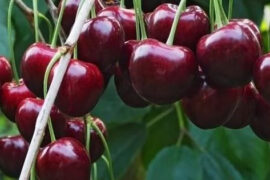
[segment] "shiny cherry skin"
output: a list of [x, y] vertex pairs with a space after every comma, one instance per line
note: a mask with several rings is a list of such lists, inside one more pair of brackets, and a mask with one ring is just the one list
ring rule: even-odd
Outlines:
[[198, 92], [192, 96], [183, 98], [182, 103], [184, 111], [191, 121], [193, 123], [197, 126], [202, 129], [210, 129], [219, 127], [225, 123], [230, 120], [240, 101], [243, 92], [243, 88], [223, 89], [214, 89], [205, 82]]
[[[64, 30], [68, 35], [75, 21], [76, 16], [77, 12], [80, 2], [80, 0], [67, 0], [66, 3], [64, 12], [62, 21], [61, 23]], [[95, 0], [95, 5], [96, 13], [100, 12], [101, 10], [105, 8], [105, 5], [102, 0]], [[60, 12], [62, 1], [59, 3], [58, 10], [58, 15]]]
[[239, 129], [243, 128], [248, 125], [249, 125], [251, 121], [255, 118], [256, 106], [256, 99], [257, 93], [253, 85], [251, 84], [250, 84], [246, 86], [245, 85], [243, 95], [241, 98], [240, 102], [237, 107], [230, 120], [224, 124], [225, 127], [233, 129]]
[[260, 57], [255, 64], [253, 72], [254, 84], [255, 82], [256, 87], [260, 93], [265, 99], [268, 102], [270, 102], [270, 53], [269, 53]]
[[[60, 110], [62, 112], [68, 115], [76, 117], [82, 116], [86, 114], [92, 110], [98, 101], [103, 92], [104, 86], [104, 81], [103, 76], [99, 69], [94, 64], [88, 63], [78, 60], [72, 59], [69, 64], [67, 70], [60, 87], [58, 94], [56, 98], [55, 104]], [[53, 68], [50, 74], [49, 78], [49, 82], [51, 82], [54, 74], [58, 65], [58, 62]]]
[[36, 167], [37, 175], [40, 180], [76, 180], [74, 179], [83, 180], [89, 180], [90, 176], [90, 170], [91, 164], [90, 159], [85, 149], [82, 144], [78, 141], [72, 138], [62, 138], [48, 145], [40, 151], [37, 157]]
[[213, 86], [221, 88], [226, 88], [239, 87], [248, 84], [252, 78], [252, 74], [253, 66], [259, 56], [261, 52], [258, 46], [258, 41], [254, 41], [254, 35], [249, 32], [245, 29], [238, 23], [229, 23], [229, 24], [217, 30], [211, 34], [205, 36], [201, 38], [197, 46], [197, 60], [207, 78], [208, 82]]
[[[181, 15], [179, 20], [178, 25], [175, 36], [174, 44], [177, 45], [185, 46], [193, 50], [195, 50], [198, 42], [201, 37], [209, 33], [210, 33], [210, 26], [209, 19], [206, 13], [198, 6], [189, 6]], [[178, 6], [173, 4], [162, 4], [155, 9], [153, 13], [146, 17], [148, 36], [151, 38], [159, 40], [165, 43], [168, 38], [174, 18], [176, 14]]]
[[88, 20], [84, 25], [78, 41], [78, 55], [79, 59], [95, 64], [99, 67], [101, 71], [105, 73], [109, 71], [113, 67], [120, 56], [121, 50], [124, 43], [124, 32], [122, 27], [118, 21], [114, 18], [109, 18], [104, 16], [102, 17], [98, 17]]
[[170, 104], [179, 100], [184, 97], [192, 84], [192, 80], [193, 81], [198, 70], [194, 55], [192, 51], [187, 48], [178, 46], [169, 46], [156, 40], [152, 39], [146, 39], [139, 43], [136, 47], [131, 57], [129, 67], [130, 76], [132, 84], [137, 93], [142, 97], [148, 101], [155, 104], [161, 105]]
[[252, 122], [251, 120], [250, 126], [254, 133], [260, 138], [266, 141], [270, 141], [270, 131], [269, 127], [270, 121], [270, 104], [266, 101], [265, 101], [263, 97], [259, 95], [257, 95], [257, 102], [255, 119]]
[[[20, 103], [17, 109], [16, 116], [16, 123], [21, 135], [29, 142], [31, 141], [35, 129], [36, 121], [36, 120], [44, 102], [45, 101], [41, 99], [31, 98], [27, 98]], [[65, 116], [61, 113], [57, 107], [53, 106], [50, 115], [52, 123], [56, 138], [63, 137], [64, 133], [64, 128], [66, 121]], [[48, 128], [47, 127], [45, 134], [42, 145], [44, 146], [50, 143], [51, 141]]]
[[[83, 120], [84, 119], [77, 118], [75, 118], [66, 122], [65, 137], [71, 137], [76, 139], [85, 145], [85, 124]], [[94, 162], [98, 160], [104, 152], [104, 148], [103, 143], [101, 139], [96, 132], [92, 129], [91, 128], [90, 141], [90, 156], [91, 162]], [[107, 137], [107, 129], [104, 123], [98, 118], [94, 118], [94, 122], [99, 128], [105, 138]]]
[[135, 48], [138, 44], [141, 41], [134, 40], [130, 40], [125, 42], [122, 51], [121, 56], [119, 62], [119, 66], [116, 67], [115, 75], [114, 79], [116, 87], [117, 92], [119, 96], [125, 104], [131, 107], [140, 108], [145, 107], [149, 105], [150, 104], [140, 97], [134, 89], [131, 83], [128, 69], [130, 61], [130, 58]]
[[125, 35], [125, 40], [132, 40], [136, 39], [136, 18], [135, 11], [132, 9], [128, 9], [122, 8], [118, 6], [109, 6], [111, 7], [106, 7], [106, 8], [99, 12], [98, 16], [100, 16], [113, 17], [117, 19], [123, 27]]
[[40, 43], [35, 43], [30, 46], [26, 51], [22, 59], [21, 63], [21, 67], [22, 77], [26, 85], [33, 93], [39, 97], [43, 97], [43, 82], [46, 69], [50, 61], [56, 53], [57, 49], [52, 49], [48, 44]]
[[23, 136], [13, 136], [11, 137], [4, 137], [0, 138], [0, 169], [7, 175], [14, 178], [18, 178], [21, 172], [22, 167], [28, 150], [28, 143], [21, 137]]
[[21, 81], [17, 84], [16, 82], [12, 82], [6, 83], [1, 87], [0, 94], [1, 109], [7, 118], [13, 122], [15, 122], [15, 116], [17, 108], [21, 101], [22, 101], [27, 98], [34, 97], [36, 96], [26, 87], [26, 86], [22, 80], [19, 80]]
[[8, 82], [12, 81], [12, 77], [13, 77], [12, 73], [12, 69], [10, 64], [8, 60], [4, 56], [0, 56], [0, 86], [7, 82]]

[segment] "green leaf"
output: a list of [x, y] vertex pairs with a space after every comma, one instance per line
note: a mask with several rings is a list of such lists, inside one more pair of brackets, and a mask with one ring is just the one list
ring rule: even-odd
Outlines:
[[[109, 146], [112, 154], [113, 164], [115, 176], [118, 177], [115, 179], [120, 179], [124, 174], [134, 159], [145, 142], [146, 132], [145, 126], [141, 124], [136, 124], [132, 123], [134, 124], [128, 124], [116, 127], [109, 130], [108, 139]], [[98, 179], [102, 180], [109, 179], [107, 169], [104, 165], [104, 163], [101, 159], [98, 164], [99, 177]]]
[[146, 142], [142, 150], [142, 157], [144, 164], [145, 168], [147, 168], [149, 164], [156, 155], [160, 150], [167, 146], [170, 146], [175, 144], [177, 140], [179, 135], [179, 131], [178, 122], [175, 109], [174, 110], [174, 106], [171, 106], [167, 107], [158, 107], [160, 108], [153, 107], [150, 112], [146, 115], [144, 119], [147, 123], [151, 122], [159, 117], [159, 121], [158, 121], [154, 124], [148, 127], [148, 134]]
[[104, 93], [104, 94], [99, 101], [99, 102], [93, 111], [92, 114], [99, 117], [107, 123], [114, 124], [121, 124], [140, 121], [145, 114], [145, 113], [149, 111], [148, 107], [143, 109], [137, 108], [132, 108], [125, 105], [119, 97], [116, 91], [113, 79], [112, 78], [107, 88]]
[[178, 147], [174, 146], [172, 147], [164, 148], [156, 157], [151, 163], [148, 170], [147, 176], [147, 180], [181, 180], [179, 179], [188, 180], [198, 180], [202, 179], [202, 168], [200, 164], [200, 153], [191, 149], [187, 147]]
[[9, 1], [3, 0], [4, 1], [0, 1], [0, 55], [4, 56], [9, 57], [8, 39], [7, 24], [7, 15], [9, 3]]

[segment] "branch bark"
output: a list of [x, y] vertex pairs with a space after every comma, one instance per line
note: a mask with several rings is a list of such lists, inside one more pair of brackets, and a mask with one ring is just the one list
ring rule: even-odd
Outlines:
[[89, 13], [93, 5], [94, 0], [86, 0], [83, 4], [81, 9], [77, 16], [74, 24], [70, 34], [67, 39], [64, 46], [58, 49], [58, 51], [65, 51], [65, 54], [61, 58], [58, 67], [57, 67], [55, 76], [54, 76], [47, 95], [41, 110], [38, 116], [35, 129], [29, 148], [22, 170], [19, 180], [28, 180], [31, 168], [33, 164], [39, 150], [40, 145], [42, 141], [47, 123], [50, 113], [51, 109], [53, 105], [58, 92], [65, 73], [71, 58], [72, 51], [78, 39], [83, 25], [88, 16]]

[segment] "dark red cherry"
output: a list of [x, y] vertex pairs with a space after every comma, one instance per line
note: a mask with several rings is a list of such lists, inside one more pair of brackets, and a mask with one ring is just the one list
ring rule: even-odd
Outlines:
[[253, 76], [256, 87], [262, 96], [269, 102], [270, 102], [270, 53], [269, 53], [260, 57], [255, 64], [253, 74]]
[[111, 7], [106, 7], [106, 8], [99, 12], [98, 16], [114, 17], [115, 18], [120, 22], [123, 27], [125, 34], [125, 40], [132, 40], [136, 39], [136, 20], [135, 11], [132, 9], [128, 9], [122, 8], [118, 6], [109, 6]]
[[23, 136], [14, 136], [12, 137], [4, 137], [0, 138], [0, 169], [7, 175], [11, 177], [18, 178], [21, 172], [22, 167], [28, 150], [28, 143], [21, 137]]
[[182, 102], [184, 112], [186, 113], [189, 118], [194, 124], [200, 128], [205, 129], [210, 129], [218, 127], [222, 125], [228, 121], [232, 116], [241, 98], [243, 92], [243, 88], [225, 89], [214, 89], [207, 85], [205, 82], [204, 84], [197, 93], [192, 96], [184, 98]]
[[141, 41], [135, 40], [130, 40], [125, 42], [122, 48], [121, 55], [119, 61], [119, 67], [120, 67], [122, 71], [129, 71], [129, 65], [131, 56], [136, 47], [140, 42]]
[[40, 151], [37, 158], [36, 167], [37, 175], [40, 180], [76, 180], [74, 179], [83, 180], [90, 180], [90, 170], [91, 164], [90, 159], [87, 153], [82, 144], [78, 141], [72, 138], [62, 138], [48, 145]]
[[[44, 100], [32, 98], [27, 98], [20, 103], [17, 109], [16, 116], [16, 123], [21, 134], [28, 142], [30, 142], [35, 129], [36, 121], [36, 120], [44, 102]], [[64, 129], [65, 123], [66, 120], [64, 115], [54, 106], [53, 107], [50, 114], [50, 115], [53, 127], [56, 137], [56, 138], [63, 137], [64, 133]], [[46, 145], [51, 142], [51, 141], [48, 129], [46, 129], [45, 136], [43, 142], [43, 146]]]
[[113, 67], [120, 56], [121, 51], [124, 41], [124, 32], [122, 27], [118, 21], [114, 18], [102, 17], [96, 17], [96, 18], [88, 20], [84, 25], [78, 41], [78, 53], [79, 59], [96, 64], [102, 72], [107, 72]]
[[[99, 69], [93, 64], [84, 62], [79, 60], [74, 60], [73, 58], [70, 62], [65, 75], [61, 84], [55, 103], [56, 105], [62, 112], [74, 117], [82, 116], [86, 114], [92, 110], [98, 101], [103, 92], [104, 86], [104, 81], [103, 76]], [[51, 81], [58, 65], [58, 62], [53, 68], [50, 74], [49, 81]]]
[[262, 37], [259, 29], [255, 23], [249, 19], [233, 19], [229, 21], [236, 22], [241, 22], [249, 26], [257, 38], [259, 42], [259, 43], [261, 46], [263, 42], [262, 41]]
[[35, 94], [39, 97], [43, 97], [43, 82], [46, 69], [50, 61], [53, 57], [55, 54], [57, 50], [55, 49], [50, 48], [50, 46], [46, 44], [42, 43], [35, 43], [30, 46], [26, 51], [22, 59], [21, 66], [22, 77], [27, 87]]
[[270, 141], [270, 131], [269, 127], [270, 121], [270, 104], [266, 102], [262, 96], [258, 95], [257, 96], [257, 103], [255, 119], [250, 123], [250, 126], [255, 134], [262, 139], [266, 141]]
[[224, 126], [233, 129], [238, 129], [242, 128], [246, 126], [255, 118], [256, 104], [256, 91], [252, 84], [248, 84], [250, 85], [245, 86], [243, 91], [243, 95], [236, 109], [231, 118], [228, 122], [224, 124]]
[[254, 41], [254, 35], [249, 32], [238, 23], [231, 23], [214, 32], [201, 38], [197, 46], [197, 59], [203, 71], [206, 76], [208, 81], [211, 85], [223, 88], [237, 87], [245, 85], [249, 83], [252, 77], [253, 66], [260, 54], [260, 50], [258, 45], [258, 41]]
[[[67, 121], [65, 133], [65, 137], [70, 137], [74, 138], [78, 140], [83, 144], [85, 145], [85, 124], [83, 120], [79, 118], [77, 118]], [[92, 129], [91, 128], [91, 133], [90, 138], [91, 136], [90, 143], [90, 152], [91, 162], [94, 162], [98, 160], [104, 152], [104, 148], [103, 143], [101, 139], [96, 132]], [[96, 124], [99, 128], [102, 133], [103, 133], [104, 137], [107, 137], [107, 130], [105, 124], [98, 118], [94, 118], [95, 125]]]
[[4, 56], [0, 56], [0, 86], [7, 82], [13, 81], [12, 80], [12, 71], [11, 66], [9, 62]]
[[165, 104], [169, 104], [179, 100], [184, 97], [191, 86], [196, 74], [198, 70], [194, 55], [191, 50], [184, 47], [176, 46], [169, 46], [158, 41], [153, 39], [147, 39], [139, 43], [131, 56], [129, 68], [131, 81], [134, 88], [138, 94], [148, 101], [157, 104], [161, 105]]
[[1, 107], [2, 111], [6, 116], [8, 119], [14, 122], [15, 122], [15, 116], [17, 108], [21, 101], [22, 101], [27, 98], [34, 97], [36, 96], [26, 87], [26, 86], [22, 80], [20, 80], [19, 84], [18, 84], [14, 82], [5, 83], [1, 88], [0, 97]]
[[[67, 0], [66, 3], [64, 12], [62, 21], [61, 23], [64, 30], [68, 35], [75, 21], [76, 16], [77, 12], [80, 2], [80, 0]], [[95, 5], [96, 13], [100, 12], [101, 10], [105, 8], [105, 5], [102, 0], [95, 0]], [[60, 12], [62, 1], [59, 4], [58, 9], [58, 13], [60, 13]]]
[[[176, 32], [175, 37], [174, 44], [188, 47], [194, 51], [198, 42], [201, 37], [209, 33], [210, 29], [209, 20], [207, 14], [198, 6], [190, 6], [181, 14]], [[165, 43], [167, 41], [171, 28], [173, 21], [177, 11], [178, 6], [173, 4], [162, 4], [155, 9], [154, 12], [149, 15], [146, 20], [148, 27], [147, 25], [148, 36], [155, 39], [159, 40]]]

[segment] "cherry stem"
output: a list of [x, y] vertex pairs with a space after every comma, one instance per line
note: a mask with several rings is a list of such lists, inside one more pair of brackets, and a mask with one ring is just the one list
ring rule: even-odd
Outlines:
[[210, 0], [209, 9], [210, 20], [211, 30], [212, 32], [214, 30], [215, 22], [215, 12], [214, 14], [215, 8], [214, 7], [213, 0]]
[[93, 180], [98, 180], [98, 174], [97, 169], [97, 165], [95, 162], [93, 165]]
[[46, 16], [41, 13], [38, 14], [39, 18], [43, 19], [46, 23], [49, 31], [49, 39], [51, 42], [52, 38], [52, 33], [53, 29], [52, 25], [50, 21]]
[[14, 0], [10, 0], [8, 11], [7, 24], [8, 38], [9, 48], [10, 58], [10, 62], [12, 67], [13, 73], [14, 78], [17, 83], [19, 82], [19, 78], [17, 69], [15, 60], [14, 49], [14, 41], [12, 34], [12, 25], [11, 21], [12, 15], [12, 11], [14, 4]]
[[[106, 140], [102, 133], [96, 124], [92, 121], [91, 126], [98, 134], [102, 141], [105, 149], [106, 155], [108, 159], [109, 166], [108, 169], [109, 167], [109, 172], [111, 180], [115, 180], [114, 174], [113, 172], [113, 168], [111, 154]], [[88, 119], [91, 121], [92, 119], [93, 118]], [[90, 117], [89, 115], [88, 117]]]
[[51, 47], [54, 48], [56, 47], [57, 41], [57, 36], [59, 35], [60, 27], [61, 29], [61, 24], [65, 8], [66, 2], [66, 0], [63, 0], [61, 6], [60, 12], [57, 20], [56, 26], [54, 32], [53, 39], [52, 37]]
[[38, 7], [37, 0], [32, 0], [33, 4], [34, 18], [34, 22], [35, 36], [35, 41], [38, 42], [39, 40], [39, 32], [38, 17], [38, 13], [39, 15], [38, 11]]
[[225, 25], [229, 23], [229, 21], [227, 17], [222, 4], [222, 0], [218, 0], [220, 1], [217, 1], [217, 3], [219, 7], [219, 9], [221, 13], [221, 17], [223, 25]]
[[267, 47], [267, 52], [270, 52], [270, 21], [268, 21], [268, 25], [267, 36], [267, 45], [268, 49]]
[[[136, 3], [134, 5], [135, 12], [137, 17], [138, 17], [140, 29], [141, 31], [141, 38], [142, 40], [147, 39], [147, 35], [144, 21], [143, 13], [142, 11], [141, 0], [135, 0]], [[136, 20], [137, 22], [137, 19]]]
[[223, 26], [221, 15], [218, 2], [220, 1], [216, 0], [213, 0], [213, 2], [215, 10], [215, 23], [217, 26], [217, 28], [219, 28]]
[[77, 44], [74, 48], [73, 53], [73, 57], [74, 59], [78, 59], [78, 51]]
[[149, 128], [150, 128], [155, 124], [161, 120], [169, 114], [175, 109], [171, 108], [169, 109], [165, 111], [164, 111], [158, 115], [146, 124], [146, 127]]
[[[63, 54], [61, 51], [58, 51], [51, 60], [46, 69], [44, 77], [43, 86], [43, 90], [44, 98], [46, 97], [47, 93], [48, 85], [48, 81], [49, 75], [51, 71], [52, 68], [55, 64], [60, 58]], [[52, 142], [56, 140], [56, 139], [52, 123], [51, 119], [49, 116], [48, 122], [48, 126], [50, 137]]]
[[174, 105], [175, 107], [178, 119], [179, 126], [179, 130], [180, 134], [177, 142], [176, 145], [179, 146], [181, 145], [184, 135], [186, 130], [184, 122], [185, 121], [185, 117], [184, 113], [182, 109], [181, 102], [176, 102]]
[[91, 137], [90, 139], [91, 131], [90, 133], [91, 129], [91, 121], [90, 123], [87, 119], [87, 115], [84, 119], [85, 127], [86, 127], [85, 130], [85, 147], [90, 157], [90, 149]]
[[177, 28], [181, 13], [185, 10], [186, 6], [186, 0], [181, 0], [178, 7], [173, 23], [171, 29], [169, 36], [166, 43], [168, 45], [173, 45], [175, 35]]
[[228, 19], [231, 19], [232, 17], [233, 9], [233, 5], [234, 1], [233, 0], [229, 0], [229, 4], [228, 13]]
[[36, 176], [35, 165], [33, 165], [31, 169], [31, 171], [30, 180], [36, 180]]
[[136, 4], [136, 0], [133, 0], [133, 4], [135, 12], [136, 24], [136, 39], [139, 40], [140, 40], [140, 26], [138, 14], [136, 10], [135, 9], [137, 2]]
[[125, 0], [121, 0], [120, 2], [120, 6], [121, 8], [125, 8]]

